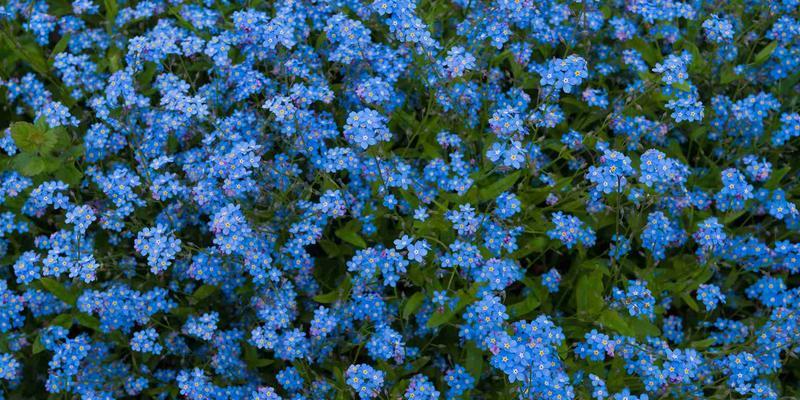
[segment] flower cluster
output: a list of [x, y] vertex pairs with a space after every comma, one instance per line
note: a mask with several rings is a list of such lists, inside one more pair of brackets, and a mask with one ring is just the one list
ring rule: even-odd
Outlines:
[[346, 373], [347, 384], [354, 389], [361, 399], [371, 399], [377, 397], [384, 383], [384, 373], [369, 366], [364, 364], [355, 364], [348, 367]]
[[550, 238], [559, 240], [569, 249], [577, 244], [581, 244], [585, 246], [592, 246], [595, 242], [595, 234], [591, 227], [587, 227], [580, 219], [573, 215], [567, 215], [559, 211], [552, 215], [552, 223], [556, 226], [546, 233]]
[[167, 270], [170, 266], [175, 257], [180, 250], [181, 241], [168, 233], [166, 227], [161, 224], [153, 228], [146, 228], [141, 231], [134, 242], [134, 248], [142, 255], [147, 256], [147, 262], [154, 274]]
[[588, 76], [587, 63], [585, 59], [577, 55], [571, 55], [564, 59], [551, 59], [541, 73], [542, 77], [540, 82], [546, 91], [555, 91], [556, 97], [560, 91], [567, 93], [572, 92], [573, 87], [579, 86]]

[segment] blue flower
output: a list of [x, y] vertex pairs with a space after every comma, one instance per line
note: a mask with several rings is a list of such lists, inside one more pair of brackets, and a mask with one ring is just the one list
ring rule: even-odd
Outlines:
[[552, 223], [556, 226], [547, 232], [548, 237], [559, 240], [569, 249], [579, 243], [585, 246], [590, 247], [594, 245], [595, 241], [595, 232], [589, 227], [584, 227], [584, 223], [574, 216], [563, 213], [559, 211], [552, 215]]
[[356, 364], [349, 366], [345, 373], [346, 383], [353, 388], [361, 399], [371, 399], [377, 397], [379, 392], [383, 386], [385, 374], [381, 371], [377, 370], [366, 364]]
[[415, 242], [407, 247], [408, 252], [407, 256], [410, 260], [422, 263], [430, 248], [429, 244], [424, 239]]
[[704, 21], [702, 25], [708, 40], [717, 43], [724, 43], [732, 41], [735, 33], [733, 25], [730, 21], [715, 14], [710, 14], [709, 18]]
[[725, 303], [726, 299], [725, 295], [722, 294], [719, 287], [715, 285], [709, 284], [701, 284], [697, 291], [697, 299], [703, 303], [705, 307], [706, 311], [711, 311], [715, 309], [719, 303]]
[[550, 87], [550, 89], [544, 89], [558, 92], [562, 90], [566, 93], [570, 93], [573, 87], [579, 86], [588, 76], [587, 64], [586, 60], [579, 56], [574, 54], [563, 59], [555, 58], [550, 60], [547, 65], [547, 69], [543, 71], [540, 84], [545, 87]]
[[371, 146], [381, 142], [387, 142], [391, 140], [391, 133], [386, 125], [387, 119], [376, 111], [367, 108], [358, 112], [351, 112], [347, 119], [347, 123], [344, 128], [344, 135], [347, 140], [364, 150]]

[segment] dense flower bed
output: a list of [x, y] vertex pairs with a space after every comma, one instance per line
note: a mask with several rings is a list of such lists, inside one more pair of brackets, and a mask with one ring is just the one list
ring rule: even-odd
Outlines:
[[1, 398], [73, 399], [545, 399], [776, 398], [800, 396], [800, 288], [800, 215], [797, 209], [800, 130], [800, 1], [554, 0], [166, 0], [7, 0], [0, 8], [0, 366]]

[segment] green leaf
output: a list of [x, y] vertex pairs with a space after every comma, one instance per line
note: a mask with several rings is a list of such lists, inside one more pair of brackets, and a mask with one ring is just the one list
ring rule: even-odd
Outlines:
[[34, 127], [42, 132], [45, 132], [49, 130], [49, 126], [45, 117], [38, 117], [34, 122]]
[[57, 316], [52, 320], [51, 319], [50, 325], [56, 325], [61, 326], [68, 329], [72, 326], [73, 320], [74, 319], [72, 314], [61, 314]]
[[248, 364], [249, 366], [257, 368], [264, 367], [268, 366], [274, 363], [274, 360], [270, 359], [259, 358]]
[[77, 300], [78, 295], [73, 293], [68, 289], [60, 282], [48, 277], [42, 277], [39, 281], [43, 288], [55, 296], [59, 299], [70, 305], [75, 305]]
[[672, 83], [672, 86], [684, 92], [688, 92], [691, 91], [691, 87], [688, 82], [676, 82]]
[[41, 342], [41, 338], [37, 335], [36, 339], [35, 340], [32, 345], [32, 354], [36, 354], [40, 353], [45, 350]]
[[426, 356], [423, 356], [412, 362], [410, 366], [411, 368], [403, 371], [402, 376], [405, 376], [417, 373], [423, 367], [430, 361], [430, 357]]
[[692, 56], [692, 60], [691, 69], [695, 72], [701, 72], [705, 70], [706, 64], [704, 57], [701, 54], [699, 49], [693, 42], [689, 41], [683, 41], [681, 44], [683, 49], [688, 50]]
[[333, 291], [325, 294], [321, 294], [313, 297], [313, 300], [319, 303], [327, 304], [334, 303], [339, 297], [339, 292], [337, 291]]
[[22, 45], [13, 41], [6, 35], [0, 35], [0, 39], [5, 42], [5, 46], [0, 46], [0, 48], [4, 48], [10, 50], [18, 59], [28, 63], [32, 69], [42, 76], [48, 76], [48, 66], [45, 58], [42, 53], [40, 48], [36, 44], [32, 43], [26, 45]]
[[324, 31], [320, 31], [314, 43], [314, 47], [318, 50], [322, 48], [326, 41], [327, 37], [325, 32]]
[[321, 294], [313, 297], [313, 300], [320, 303], [327, 304], [333, 303], [340, 299], [342, 299], [348, 294], [352, 284], [349, 279], [345, 279], [343, 283], [336, 289], [330, 292], [325, 294]]
[[99, 331], [100, 327], [100, 321], [95, 317], [85, 313], [80, 312], [75, 314], [75, 320], [81, 325], [96, 331]]
[[45, 167], [43, 173], [50, 174], [54, 174], [60, 170], [64, 169], [64, 161], [58, 157], [48, 156], [42, 156], [41, 158], [44, 163]]
[[776, 49], [778, 45], [778, 41], [772, 41], [760, 51], [755, 55], [753, 64], [761, 64], [768, 60], [768, 59]]
[[519, 317], [528, 313], [536, 309], [541, 303], [539, 299], [532, 294], [527, 296], [524, 300], [510, 306], [510, 310], [511, 316], [515, 317]]
[[679, 158], [683, 163], [687, 163], [686, 157], [683, 153], [683, 149], [677, 141], [672, 141], [668, 146], [668, 148], [673, 156], [675, 156]]
[[447, 310], [443, 313], [436, 312], [432, 314], [426, 324], [427, 328], [434, 328], [447, 323], [450, 321], [469, 304], [473, 301], [473, 297], [477, 289], [477, 286], [470, 287], [469, 294], [463, 290], [460, 290], [458, 296], [458, 303], [454, 309]]
[[637, 37], [630, 40], [626, 42], [633, 48], [637, 50], [642, 54], [642, 58], [650, 65], [654, 65], [661, 60], [662, 57], [660, 52], [650, 43], [645, 41], [641, 37]]
[[484, 359], [481, 350], [476, 347], [472, 342], [468, 342], [466, 349], [466, 360], [464, 365], [466, 370], [476, 379], [480, 378], [482, 372]]
[[494, 199], [499, 195], [513, 186], [519, 178], [521, 171], [516, 171], [494, 182], [489, 186], [479, 189], [479, 200], [482, 202]]
[[402, 315], [405, 320], [411, 315], [418, 310], [425, 298], [425, 295], [421, 292], [415, 292], [412, 296], [408, 298], [403, 309]]
[[713, 277], [714, 273], [714, 269], [707, 267], [703, 267], [696, 276], [693, 277], [687, 284], [686, 289], [691, 290], [695, 290], [702, 284], [706, 282]]
[[[403, 397], [403, 394], [406, 390], [410, 382], [408, 379], [402, 379], [393, 386], [389, 392], [389, 398], [394, 399], [399, 399]], [[402, 375], [408, 375], [407, 373]]]
[[610, 271], [608, 266], [609, 260], [606, 258], [595, 257], [590, 259], [581, 261], [577, 264], [579, 271], [586, 271], [587, 273], [600, 272], [601, 275], [610, 276]]
[[699, 350], [707, 348], [713, 345], [716, 341], [713, 337], [712, 338], [708, 338], [703, 340], [695, 341], [691, 342], [690, 345], [691, 348]]
[[781, 180], [787, 173], [791, 171], [791, 166], [785, 166], [785, 167], [773, 172], [770, 177], [768, 181], [764, 184], [764, 188], [771, 190], [778, 188]]
[[183, 318], [185, 318], [195, 313], [196, 311], [194, 307], [176, 307], [171, 310], [170, 314]]
[[647, 337], [656, 337], [661, 335], [661, 331], [654, 324], [649, 321], [645, 319], [626, 316], [625, 318], [628, 324], [635, 333], [635, 336], [640, 339], [643, 339]]
[[200, 287], [193, 293], [192, 297], [197, 301], [201, 301], [215, 293], [217, 290], [217, 286], [205, 284]]
[[74, 186], [79, 184], [83, 177], [83, 173], [77, 169], [73, 163], [69, 163], [67, 164], [62, 164], [59, 169], [56, 170], [54, 174], [56, 178], [66, 183]]
[[412, 265], [408, 267], [406, 275], [411, 282], [417, 286], [423, 286], [426, 280], [426, 276], [422, 270], [418, 265]]
[[110, 25], [109, 29], [113, 26], [116, 16], [118, 12], [118, 5], [116, 0], [103, 0], [104, 5], [106, 14], [106, 19], [109, 25]]
[[442, 313], [438, 312], [438, 311], [433, 313], [428, 320], [426, 324], [427, 328], [434, 328], [443, 325], [452, 320], [455, 314], [451, 309]]
[[335, 235], [341, 239], [346, 242], [354, 245], [360, 248], [365, 248], [367, 245], [363, 238], [356, 232], [358, 225], [358, 221], [352, 220], [343, 227], [335, 231]]
[[617, 311], [608, 309], [601, 313], [600, 317], [597, 321], [604, 326], [609, 328], [623, 335], [628, 336], [634, 336], [635, 334], [634, 330], [633, 330]]
[[69, 147], [71, 139], [69, 134], [66, 128], [61, 126], [55, 128], [47, 130], [47, 133], [55, 137], [56, 141], [56, 146], [60, 148], [64, 148]]
[[742, 210], [740, 211], [735, 211], [730, 213], [723, 218], [723, 224], [729, 224], [733, 222], [740, 217], [746, 213], [746, 211]]
[[35, 176], [45, 171], [47, 165], [44, 159], [32, 153], [23, 152], [14, 156], [12, 161], [14, 169], [26, 176]]
[[575, 98], [569, 97], [565, 97], [561, 99], [561, 103], [565, 105], [565, 106], [569, 106], [568, 110], [572, 112], [576, 112], [585, 113], [589, 112], [590, 109], [588, 105], [584, 102]]
[[733, 68], [729, 65], [725, 65], [721, 70], [720, 75], [720, 84], [727, 84], [732, 82], [736, 80], [739, 76], [735, 72]]
[[58, 54], [62, 52], [67, 48], [70, 38], [70, 34], [66, 33], [56, 44], [53, 49], [50, 55], [51, 60], [53, 60], [57, 54]]
[[[120, 50], [115, 47], [111, 47], [108, 51], [106, 57], [107, 62], [108, 60], [108, 69], [112, 72], [116, 72], [121, 69], [120, 62], [121, 55]], [[147, 68], [145, 68], [145, 72], [139, 76], [140, 83], [143, 79], [142, 75], [148, 74]]]
[[681, 299], [694, 311], [696, 312], [700, 312], [700, 309], [696, 301], [692, 298], [688, 292], [684, 292], [680, 294]]
[[[626, 385], [626, 379], [625, 379], [627, 375], [625, 366], [626, 362], [624, 361], [623, 357], [614, 357], [611, 362], [609, 369], [607, 382], [607, 387], [613, 391], [620, 390]], [[587, 398], [590, 396], [586, 396]]]
[[512, 254], [512, 258], [518, 259], [526, 256], [532, 253], [536, 252], [540, 252], [545, 249], [548, 243], [547, 237], [543, 236], [537, 236], [533, 238], [524, 241], [525, 245], [520, 248]]
[[274, 360], [270, 359], [260, 358], [258, 356], [258, 352], [256, 348], [249, 344], [245, 344], [243, 347], [244, 351], [244, 360], [248, 367], [256, 369], [262, 367], [268, 366], [274, 363]]
[[587, 316], [592, 316], [596, 314], [602, 309], [604, 302], [602, 295], [603, 291], [602, 270], [596, 270], [588, 274], [584, 274], [579, 277], [577, 283], [575, 290], [576, 297], [576, 301], [578, 312]]
[[707, 136], [707, 128], [703, 127], [699, 127], [695, 129], [694, 129], [689, 135], [691, 139], [699, 142], [701, 140]]
[[62, 156], [69, 158], [78, 158], [84, 155], [85, 151], [85, 147], [81, 144], [76, 145], [72, 146], [63, 153]]
[[323, 239], [318, 242], [322, 248], [329, 257], [335, 257], [341, 254], [341, 252], [336, 244], [329, 240]]
[[10, 127], [12, 137], [17, 147], [23, 152], [36, 152], [43, 154], [48, 152], [53, 149], [57, 141], [56, 135], [44, 130], [40, 129], [36, 126], [28, 122], [15, 122]]

